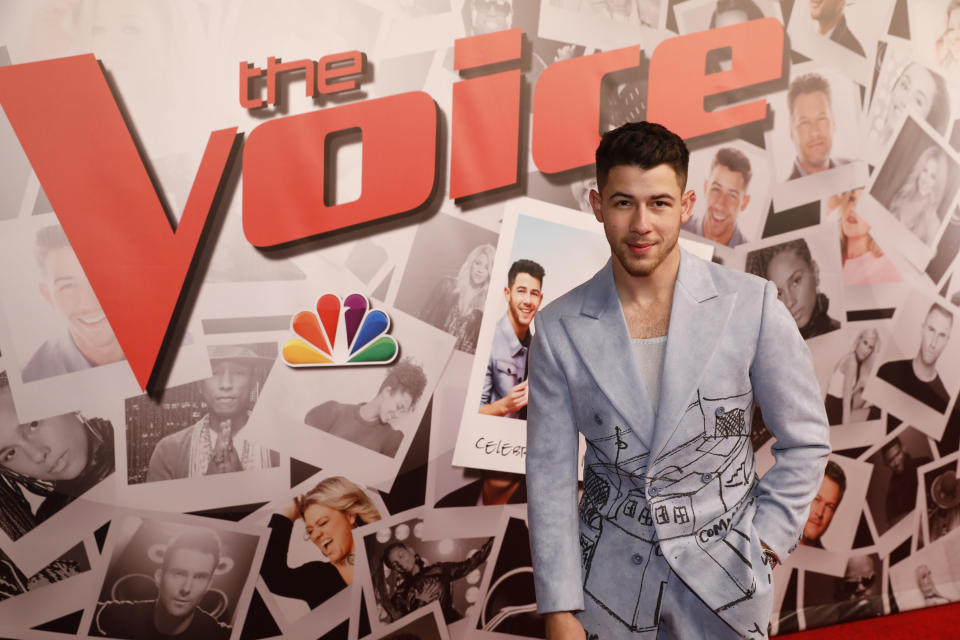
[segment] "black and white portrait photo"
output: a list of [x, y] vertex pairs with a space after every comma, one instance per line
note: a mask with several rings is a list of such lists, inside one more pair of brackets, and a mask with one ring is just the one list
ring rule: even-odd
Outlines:
[[927, 544], [931, 543], [955, 530], [960, 524], [960, 483], [957, 472], [957, 455], [951, 455], [941, 460], [935, 461], [921, 468], [923, 484], [925, 510], [923, 523], [926, 534]]
[[908, 427], [882, 444], [877, 452], [867, 458], [874, 468], [867, 494], [867, 500], [877, 532], [881, 536], [901, 520], [913, 512], [917, 504], [919, 480], [918, 469], [932, 461], [932, 454], [927, 436], [913, 427]]
[[811, 572], [805, 573], [805, 587], [803, 596], [804, 614], [806, 621], [805, 628], [810, 629], [884, 615], [882, 591], [882, 563], [880, 557], [875, 553], [864, 554], [855, 552], [847, 560], [842, 578]]

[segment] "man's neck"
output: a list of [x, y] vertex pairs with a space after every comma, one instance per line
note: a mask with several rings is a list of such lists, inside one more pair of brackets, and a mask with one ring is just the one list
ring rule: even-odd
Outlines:
[[730, 241], [736, 229], [736, 224], [730, 226], [727, 230], [717, 234], [712, 227], [709, 214], [706, 214], [703, 225], [703, 236], [707, 239], [722, 245], [727, 245]]
[[219, 434], [222, 430], [224, 423], [229, 422], [231, 433], [234, 435], [245, 425], [248, 419], [246, 409], [235, 415], [220, 417], [210, 413], [210, 427]]
[[922, 359], [919, 352], [912, 361], [912, 367], [914, 375], [922, 382], [932, 382], [937, 376], [937, 372], [934, 365], [927, 365]]
[[838, 12], [832, 19], [824, 21], [818, 21], [818, 27], [820, 35], [827, 35], [838, 25], [842, 17], [842, 12]]
[[187, 630], [196, 614], [196, 609], [192, 610], [189, 614], [184, 617], [174, 617], [163, 611], [161, 604], [157, 600], [154, 610], [153, 621], [155, 629], [160, 633], [166, 635], [175, 636], [180, 634]]
[[484, 505], [502, 505], [507, 503], [519, 486], [519, 482], [515, 482], [504, 486], [497, 486], [500, 484], [491, 482], [485, 479], [482, 484], [482, 501]]
[[525, 338], [529, 329], [529, 325], [521, 325], [509, 310], [507, 315], [514, 333], [521, 343]]
[[822, 164], [817, 165], [808, 163], [802, 159], [798, 157], [797, 161], [807, 175], [811, 175], [817, 173], [828, 170], [830, 167], [830, 160], [828, 156]]
[[621, 304], [633, 305], [637, 304], [644, 305], [657, 301], [663, 301], [671, 299], [673, 290], [678, 274], [680, 262], [680, 250], [676, 245], [667, 258], [656, 267], [653, 272], [645, 276], [633, 276], [626, 271], [615, 256], [613, 260], [613, 273], [615, 285]]

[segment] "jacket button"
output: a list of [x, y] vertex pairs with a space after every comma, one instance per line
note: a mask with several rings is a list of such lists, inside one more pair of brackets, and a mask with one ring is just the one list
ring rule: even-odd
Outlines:
[[636, 565], [642, 565], [644, 561], [644, 559], [642, 555], [638, 553], [632, 555], [631, 561]]
[[597, 425], [602, 425], [603, 421], [599, 413], [595, 413], [594, 416], [594, 420]]
[[724, 415], [725, 411], [724, 407], [722, 406], [718, 406], [715, 411], [715, 415], [716, 417], [720, 417]]
[[701, 480], [704, 484], [708, 483], [713, 479], [713, 475], [711, 473], [707, 472], [701, 475]]
[[650, 496], [655, 497], [659, 494], [659, 490], [658, 487], [650, 487], [648, 492]]

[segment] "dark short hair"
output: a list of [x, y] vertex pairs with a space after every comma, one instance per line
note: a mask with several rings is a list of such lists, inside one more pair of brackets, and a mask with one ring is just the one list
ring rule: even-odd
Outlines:
[[751, 0], [718, 0], [716, 8], [711, 17], [709, 28], [712, 29], [716, 27], [717, 18], [719, 14], [731, 11], [741, 11], [745, 13], [748, 21], [758, 19], [765, 17], [760, 8]]
[[743, 184], [744, 190], [746, 190], [752, 178], [752, 168], [749, 158], [739, 150], [731, 147], [723, 147], [718, 150], [711, 163], [711, 173], [717, 165], [722, 165], [731, 171], [740, 173], [743, 177]]
[[220, 562], [221, 548], [221, 543], [217, 534], [208, 529], [197, 528], [183, 531], [177, 534], [168, 544], [163, 555], [162, 570], [166, 571], [174, 552], [181, 548], [194, 550], [203, 553], [212, 554], [213, 560], [211, 576]]
[[417, 402], [425, 389], [427, 381], [426, 376], [421, 366], [406, 358], [391, 366], [378, 391], [389, 390], [393, 392], [404, 391], [410, 395], [412, 404]]
[[532, 260], [526, 259], [519, 259], [512, 264], [508, 271], [508, 280], [507, 287], [511, 287], [520, 273], [526, 273], [539, 281], [541, 286], [545, 275], [544, 268], [538, 263]]
[[881, 447], [881, 455], [885, 458], [887, 453], [892, 450], [895, 446], [899, 447], [903, 449], [902, 443], [899, 437], [895, 437]]
[[832, 460], [828, 460], [825, 470], [824, 477], [832, 480], [838, 485], [840, 492], [840, 497], [838, 498], [838, 502], [844, 495], [846, 487], [846, 479], [844, 471], [837, 463]]
[[416, 562], [419, 566], [423, 567], [423, 560], [416, 552], [403, 542], [395, 542], [387, 546], [384, 550], [382, 556], [382, 563], [392, 570], [396, 570], [392, 561], [391, 555], [394, 551], [402, 548], [406, 548], [415, 554], [416, 558]]
[[782, 253], [793, 251], [812, 269], [814, 264], [809, 248], [804, 238], [798, 238], [793, 240], [752, 251], [747, 254], [745, 270], [749, 273], [768, 279], [767, 273], [769, 265], [773, 258]]
[[828, 106], [832, 107], [832, 100], [829, 83], [824, 77], [816, 73], [807, 73], [792, 80], [789, 86], [787, 97], [789, 112], [792, 118], [796, 99], [801, 95], [818, 92], [822, 92], [826, 95]]
[[940, 312], [948, 318], [952, 324], [954, 320], [954, 316], [952, 312], [938, 302], [934, 302], [930, 307], [925, 317], [925, 322], [933, 312], [936, 311]]
[[66, 235], [62, 228], [58, 225], [50, 225], [39, 229], [36, 234], [34, 245], [34, 256], [37, 264], [45, 273], [45, 261], [50, 252], [59, 249], [67, 248], [73, 250]]
[[623, 165], [635, 166], [646, 171], [664, 163], [674, 170], [681, 190], [685, 189], [689, 160], [689, 152], [682, 138], [661, 125], [645, 121], [625, 124], [604, 134], [596, 150], [596, 167], [598, 188], [602, 191], [612, 168]]

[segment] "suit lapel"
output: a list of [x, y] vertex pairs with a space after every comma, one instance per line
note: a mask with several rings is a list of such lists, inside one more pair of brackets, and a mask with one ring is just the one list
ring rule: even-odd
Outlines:
[[607, 265], [596, 274], [588, 283], [580, 315], [562, 317], [561, 322], [587, 369], [614, 408], [629, 422], [630, 429], [649, 450], [649, 434], [654, 421], [654, 415], [647, 391], [636, 365], [629, 336], [612, 276], [612, 264], [608, 261]]
[[702, 375], [718, 344], [723, 337], [736, 299], [735, 293], [719, 297], [707, 264], [683, 250], [673, 299], [661, 383], [661, 388], [651, 452], [656, 452], [649, 459], [653, 460], [658, 457], [676, 430], [687, 406], [696, 399], [696, 394]]

